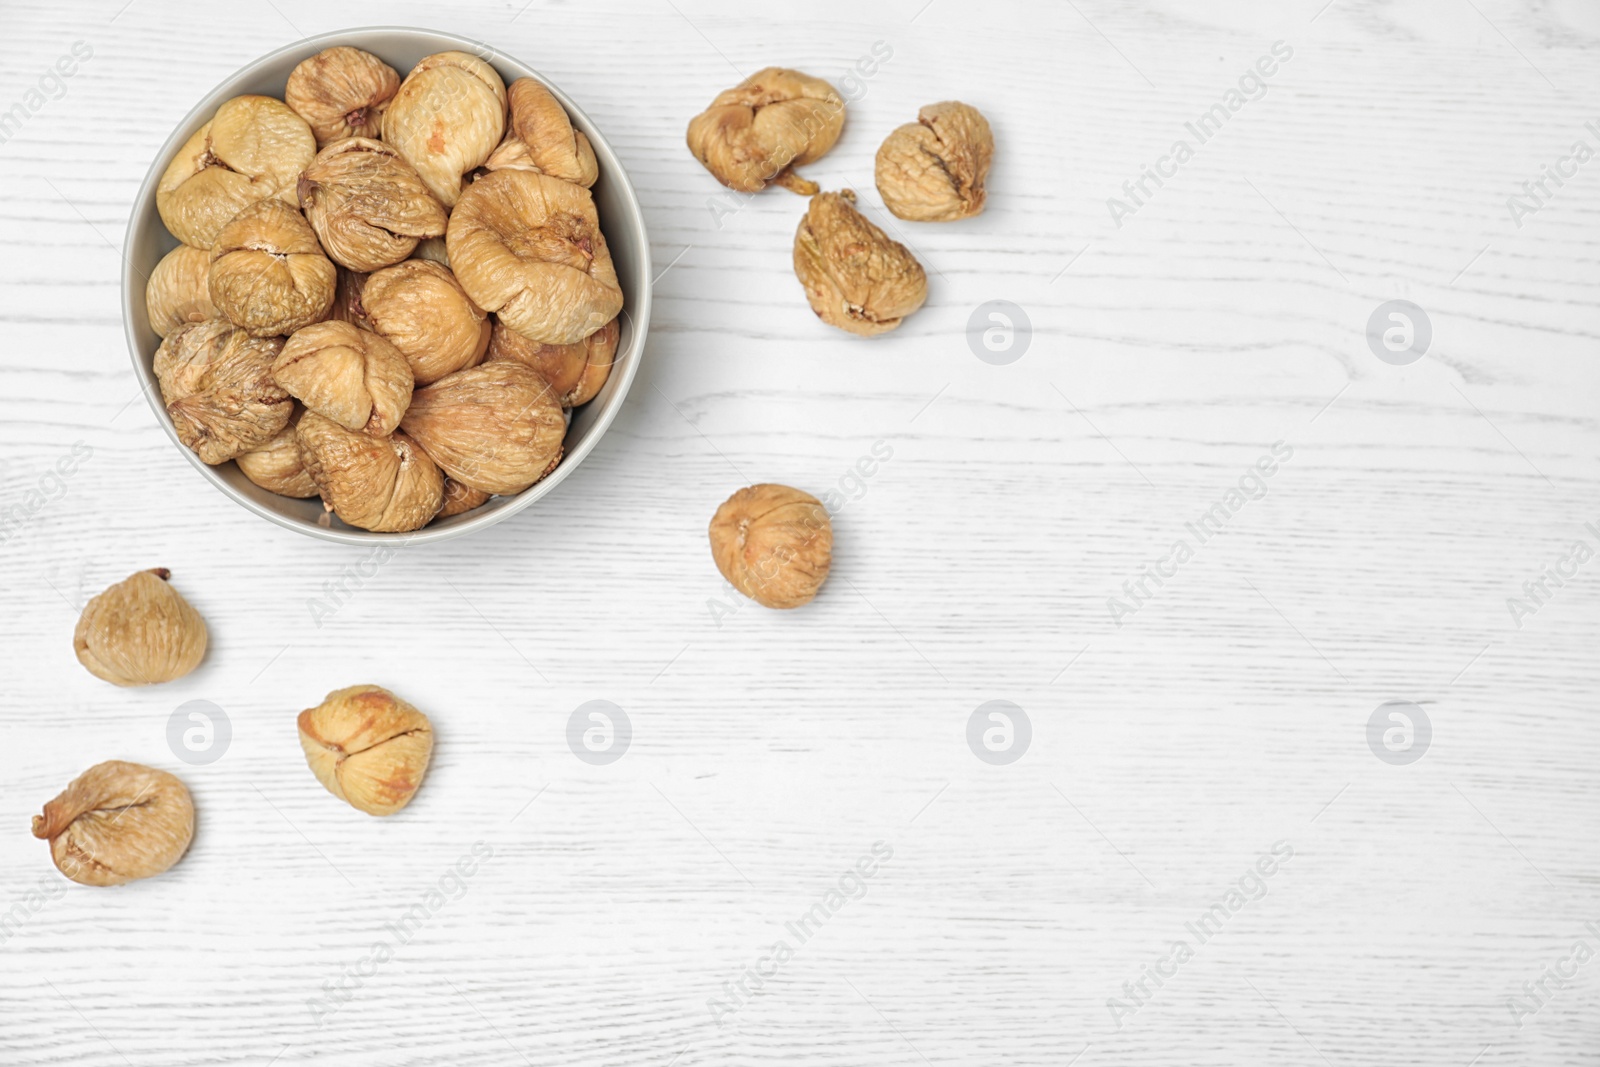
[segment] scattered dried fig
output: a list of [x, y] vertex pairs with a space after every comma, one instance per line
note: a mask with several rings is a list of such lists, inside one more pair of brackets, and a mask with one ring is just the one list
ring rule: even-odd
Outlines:
[[586, 403], [597, 394], [609, 376], [618, 345], [620, 331], [618, 319], [613, 319], [602, 328], [581, 341], [566, 345], [547, 345], [531, 341], [499, 322], [494, 326], [486, 360], [513, 360], [524, 364], [539, 372], [552, 386], [561, 405], [570, 408]]
[[296, 431], [302, 412], [297, 410], [287, 426], [261, 448], [236, 456], [235, 461], [240, 469], [251, 482], [273, 493], [294, 498], [307, 498], [319, 495], [315, 484], [305, 470], [300, 454]]
[[598, 175], [598, 164], [587, 136], [574, 129], [570, 119], [559, 102], [544, 85], [533, 79], [524, 77], [513, 81], [507, 89], [509, 106], [511, 135], [522, 144], [520, 159], [543, 173], [587, 187], [592, 186]]
[[308, 409], [296, 430], [303, 464], [316, 485], [326, 507], [349, 525], [376, 532], [402, 532], [418, 529], [432, 519], [442, 505], [443, 477], [438, 467], [414, 440], [400, 432], [383, 437], [350, 430]]
[[220, 319], [181, 326], [165, 339], [154, 355], [153, 366], [166, 408], [179, 439], [206, 463], [214, 465], [265, 445], [288, 423], [294, 401], [272, 378], [271, 367], [283, 344], [282, 338], [256, 338]]
[[450, 267], [446, 241], [443, 236], [428, 238], [420, 242], [413, 254], [412, 258], [431, 261], [446, 267]]
[[92, 766], [45, 806], [42, 814], [32, 819], [32, 836], [49, 841], [53, 862], [71, 881], [90, 886], [115, 886], [164, 873], [180, 859], [193, 839], [195, 814], [191, 796], [183, 782], [170, 773], [131, 762], [109, 761]]
[[462, 191], [463, 177], [486, 161], [505, 133], [507, 97], [503, 81], [487, 62], [466, 53], [454, 51], [431, 55], [421, 60], [405, 78], [383, 117], [382, 139], [396, 148], [415, 168], [424, 182], [446, 208], [453, 208]]
[[951, 221], [977, 215], [983, 210], [986, 198], [985, 182], [994, 152], [993, 136], [985, 117], [969, 105], [951, 101], [921, 108], [918, 121], [900, 126], [887, 137], [876, 154], [875, 181], [886, 206], [895, 216], [912, 221]]
[[491, 498], [491, 494], [466, 486], [452, 478], [447, 478], [444, 487], [444, 503], [438, 515], [440, 519], [475, 509], [485, 503]]
[[722, 183], [741, 192], [757, 192], [772, 182], [806, 195], [817, 193], [819, 187], [795, 174], [791, 168], [820, 159], [838, 141], [844, 121], [845, 101], [829, 82], [792, 70], [770, 67], [754, 73], [737, 86], [718, 95], [707, 109], [689, 122], [687, 144], [694, 156]]
[[403, 355], [381, 336], [343, 321], [329, 320], [297, 330], [287, 341], [272, 368], [275, 381], [309, 410], [337, 422], [346, 429], [381, 436], [392, 433], [409, 403], [414, 385], [410, 369]]
[[473, 302], [449, 269], [427, 260], [411, 259], [369, 275], [360, 293], [360, 306], [368, 327], [389, 341], [406, 359], [418, 385], [427, 385], [451, 373], [480, 363], [489, 343], [491, 328], [487, 314]]
[[279, 200], [265, 200], [241, 210], [219, 233], [212, 251], [209, 286], [212, 301], [228, 320], [258, 338], [286, 334], [326, 317], [334, 300], [336, 277], [334, 265], [324, 254], [311, 227], [296, 209]]
[[223, 226], [248, 204], [276, 197], [292, 205], [296, 199], [296, 179], [316, 154], [316, 140], [306, 121], [280, 101], [268, 96], [239, 96], [221, 104], [213, 118], [184, 144], [157, 183], [157, 210], [170, 232], [185, 244], [210, 250]]
[[211, 256], [208, 251], [180, 244], [160, 260], [149, 276], [146, 293], [147, 310], [150, 326], [163, 339], [182, 325], [216, 318], [220, 315], [210, 299], [208, 276]]
[[482, 169], [490, 172], [503, 169], [517, 169], [542, 172], [535, 162], [528, 146], [513, 133], [508, 132], [505, 138], [484, 163]]
[[353, 47], [337, 46], [322, 51], [298, 64], [288, 77], [284, 95], [285, 103], [308, 123], [319, 147], [347, 137], [375, 138], [379, 135], [383, 113], [400, 86], [399, 74], [375, 55]]
[[538, 373], [517, 362], [501, 361], [482, 365], [454, 373], [425, 388], [417, 390], [401, 424], [450, 478], [484, 492], [503, 495], [521, 492], [547, 475], [559, 462], [567, 422], [549, 384]]
[[905, 246], [893, 240], [855, 209], [855, 193], [847, 188], [840, 193], [822, 193], [814, 197], [797, 230], [793, 252], [794, 268], [815, 313], [825, 322], [860, 336], [871, 336], [892, 330], [926, 301], [927, 281], [922, 266]]
[[776, 484], [759, 484], [738, 490], [719, 507], [708, 529], [716, 567], [735, 589], [769, 608], [795, 608], [810, 602], [828, 576], [831, 563], [832, 536], [831, 521], [821, 502], [803, 491]]
[[331, 794], [370, 816], [388, 816], [400, 811], [412, 800], [425, 775], [434, 741], [428, 716], [385, 689], [372, 685], [360, 685], [333, 691], [318, 707], [302, 711], [297, 718], [299, 737], [311, 771]]
[[473, 301], [531, 340], [551, 344], [568, 344], [582, 340], [616, 317], [623, 305], [623, 296], [589, 190], [576, 184], [527, 170], [495, 170], [467, 187], [451, 217], [447, 234], [448, 254], [456, 277]]
[[326, 254], [339, 265], [358, 272], [370, 272], [406, 259], [424, 237], [443, 237], [448, 216], [412, 166], [392, 147], [366, 138], [352, 137], [326, 146], [301, 175], [298, 186], [300, 203]]
[[163, 567], [136, 573], [92, 598], [83, 610], [74, 632], [74, 651], [81, 664], [97, 677], [119, 686], [128, 687], [168, 682], [187, 675], [202, 661], [207, 645], [207, 627], [199, 614], [168, 582], [171, 573]]

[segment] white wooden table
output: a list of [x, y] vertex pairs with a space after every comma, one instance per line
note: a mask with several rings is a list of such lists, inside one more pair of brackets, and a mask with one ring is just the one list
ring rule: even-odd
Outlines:
[[[1598, 552], [1600, 161], [1561, 163], [1578, 139], [1600, 151], [1600, 10], [1589, 0], [1369, 0], [755, 4], [705, 0], [483, 4], [5, 0], [3, 111], [81, 40], [94, 52], [0, 149], [0, 506], [8, 515], [0, 628], [0, 917], [0, 1063], [172, 1067], [195, 1064], [1104, 1064], [1600, 1064], [1600, 753], [1595, 559], [1534, 605], [1524, 587], [1584, 544]], [[282, 532], [232, 505], [189, 469], [140, 398], [121, 337], [118, 250], [131, 198], [162, 139], [198, 96], [253, 57], [308, 33], [382, 23], [430, 26], [483, 39], [541, 69], [582, 103], [619, 150], [644, 201], [659, 275], [647, 358], [622, 417], [578, 473], [533, 510], [472, 538], [399, 553], [317, 627], [307, 603], [369, 554]], [[808, 176], [854, 189], [882, 224], [870, 163], [881, 137], [927, 102], [959, 97], [988, 114], [1000, 145], [986, 214], [957, 226], [894, 225], [930, 269], [929, 304], [894, 335], [863, 343], [818, 323], [791, 272], [790, 243], [804, 201], [774, 189], [730, 215], [682, 142], [686, 120], [742, 73], [781, 63], [837, 80], [879, 41], [892, 50], [851, 108], [843, 140]], [[181, 772], [201, 812], [191, 853], [163, 878], [104, 892], [65, 884], [28, 821], [74, 774], [111, 757]], [[426, 786], [402, 817], [377, 822], [329, 798], [303, 764], [292, 719], [334, 687], [385, 684], [431, 714], [440, 740]], [[835, 576], [807, 610], [779, 614], [726, 598], [705, 543], [710, 513], [737, 486], [766, 479], [837, 494]], [[200, 671], [164, 688], [116, 691], [76, 665], [69, 638], [83, 599], [135, 570], [160, 564], [210, 622], [213, 645]], [[233, 740], [215, 763], [189, 767], [168, 748], [168, 717], [192, 699], [224, 709]], [[626, 710], [632, 745], [609, 766], [578, 760], [565, 739], [573, 711], [596, 699]], [[992, 699], [1022, 707], [1033, 735], [1020, 760], [991, 766], [967, 747], [968, 717]], [[1407, 366], [1380, 360], [1365, 338], [1369, 315], [1397, 298], [1425, 309], [1432, 343]], [[1391, 699], [1424, 708], [1433, 736], [1420, 761], [1390, 764], [1368, 747], [1368, 718]], [[994, 365], [968, 345], [968, 318], [991, 299], [1023, 308], [1032, 336], [1021, 359]], [[1247, 500], [1234, 490], [1276, 442], [1291, 453]], [[1226, 96], [1280, 40], [1293, 53], [1238, 98]], [[1536, 203], [1521, 190], [1548, 166], [1570, 174]], [[46, 473], [79, 442], [93, 452], [59, 485]], [[451, 873], [478, 841], [493, 853], [468, 879]], [[1204, 144], [1186, 129], [1215, 103], [1225, 107]], [[1204, 543], [1186, 525], [1220, 504]]]

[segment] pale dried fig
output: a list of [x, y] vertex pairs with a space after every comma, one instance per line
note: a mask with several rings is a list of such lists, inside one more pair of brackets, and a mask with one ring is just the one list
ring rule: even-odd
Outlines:
[[239, 455], [234, 459], [240, 469], [251, 482], [271, 492], [293, 498], [307, 498], [319, 495], [316, 486], [305, 469], [300, 454], [296, 431], [302, 412], [297, 410], [287, 426], [262, 447]]
[[169, 584], [170, 572], [163, 567], [136, 573], [92, 598], [83, 610], [74, 632], [74, 651], [81, 664], [98, 678], [125, 687], [157, 684], [181, 678], [195, 669], [203, 659], [207, 644], [207, 628], [199, 613]]
[[420, 241], [411, 258], [431, 261], [446, 267], [450, 267], [446, 240], [442, 236], [430, 238]]
[[549, 384], [536, 372], [517, 362], [501, 361], [460, 371], [416, 392], [401, 424], [450, 478], [484, 492], [503, 495], [521, 492], [552, 471], [560, 459], [567, 422]]
[[983, 210], [986, 198], [985, 182], [994, 153], [994, 141], [988, 122], [974, 107], [950, 100], [921, 108], [918, 121], [900, 126], [887, 137], [876, 154], [875, 181], [886, 206], [895, 216], [912, 221], [951, 221], [977, 215]]
[[758, 71], [733, 88], [719, 94], [706, 110], [691, 120], [687, 133], [688, 146], [696, 158], [722, 183], [738, 191], [757, 192], [772, 182], [808, 196], [819, 187], [795, 174], [791, 168], [820, 159], [838, 141], [844, 121], [845, 101], [829, 82], [793, 70], [771, 67]]
[[586, 134], [575, 130], [563, 107], [544, 85], [533, 79], [524, 77], [516, 80], [507, 88], [511, 133], [522, 145], [521, 161], [543, 173], [587, 187], [592, 186], [598, 175], [598, 163]]
[[471, 299], [448, 268], [426, 260], [411, 259], [369, 275], [362, 288], [358, 304], [367, 326], [390, 342], [406, 359], [418, 385], [427, 385], [451, 373], [481, 363], [489, 343], [491, 328], [487, 315]]
[[115, 886], [164, 873], [182, 857], [193, 838], [195, 819], [192, 797], [182, 781], [170, 773], [131, 762], [109, 761], [97, 764], [76, 778], [32, 820], [32, 836], [49, 841], [54, 865], [71, 880], [87, 886]]
[[299, 179], [299, 201], [326, 254], [338, 265], [359, 272], [370, 272], [407, 259], [423, 237], [443, 237], [448, 215], [409, 163], [393, 147], [366, 138], [352, 137], [331, 144], [321, 150]]
[[282, 102], [271, 97], [251, 95], [233, 98], [220, 106], [212, 119], [186, 142], [164, 172], [157, 186], [157, 208], [169, 231], [183, 243], [210, 250], [223, 226], [247, 205], [274, 197], [295, 204], [297, 178], [316, 153], [316, 140], [307, 122]]
[[291, 395], [300, 400], [308, 410], [335, 421], [346, 429], [381, 436], [393, 432], [412, 397], [413, 376], [404, 356], [382, 337], [344, 321], [330, 320], [301, 328], [288, 339], [273, 366], [274, 380]]
[[473, 301], [531, 340], [551, 344], [569, 344], [584, 339], [618, 315], [624, 299], [589, 190], [571, 182], [524, 170], [499, 170], [469, 185], [451, 217], [447, 235], [448, 254], [456, 277]]
[[831, 521], [821, 502], [803, 491], [777, 484], [759, 484], [738, 490], [718, 508], [708, 530], [716, 567], [735, 589], [768, 608], [795, 608], [810, 602], [828, 576], [831, 563], [832, 536]]
[[374, 54], [348, 46], [336, 46], [322, 51], [298, 64], [289, 75], [284, 95], [285, 103], [310, 125], [319, 147], [347, 137], [376, 138], [380, 133], [382, 115], [400, 86], [398, 73]]
[[847, 188], [840, 193], [821, 193], [813, 198], [797, 230], [793, 252], [794, 268], [814, 311], [824, 322], [860, 336], [871, 336], [892, 330], [926, 301], [927, 281], [922, 266], [905, 246], [893, 240], [855, 209], [855, 193]]
[[210, 298], [208, 277], [211, 257], [209, 251], [180, 244], [160, 260], [150, 274], [146, 291], [147, 312], [151, 327], [157, 335], [164, 338], [182, 325], [221, 317]]
[[488, 501], [492, 494], [469, 487], [451, 478], [447, 478], [444, 487], [444, 503], [438, 515], [440, 519], [475, 509]]
[[328, 319], [348, 322], [366, 329], [371, 329], [360, 298], [368, 275], [338, 267], [334, 301], [329, 312]]
[[316, 485], [326, 507], [347, 524], [376, 532], [401, 532], [419, 529], [434, 517], [443, 502], [443, 474], [420, 446], [405, 434], [397, 432], [385, 438], [347, 429], [335, 422], [307, 410], [296, 431], [304, 466]]
[[539, 372], [551, 385], [561, 406], [570, 408], [586, 403], [598, 393], [608, 377], [616, 354], [620, 332], [619, 319], [614, 319], [589, 337], [569, 345], [546, 345], [531, 341], [501, 323], [495, 324], [488, 348], [487, 360], [513, 360], [524, 364]]
[[383, 117], [383, 140], [396, 148], [415, 168], [425, 183], [446, 209], [454, 206], [462, 191], [463, 177], [485, 162], [505, 133], [507, 97], [503, 81], [487, 62], [466, 53], [453, 51], [427, 56], [407, 75]]
[[271, 367], [283, 344], [282, 338], [257, 338], [221, 319], [181, 326], [163, 341], [152, 362], [166, 408], [179, 439], [206, 463], [216, 465], [266, 444], [288, 423], [294, 401], [272, 378]]
[[427, 716], [385, 689], [372, 685], [360, 685], [332, 691], [318, 707], [301, 711], [297, 720], [299, 738], [312, 772], [331, 794], [370, 816], [388, 816], [400, 811], [412, 800], [425, 775], [433, 747], [433, 733]]
[[219, 233], [213, 249], [208, 285], [212, 301], [229, 321], [259, 338], [286, 334], [327, 317], [334, 298], [337, 275], [333, 263], [324, 255], [314, 232], [298, 210], [279, 200], [265, 200], [242, 210]]
[[513, 133], [508, 133], [505, 138], [484, 163], [482, 169], [490, 172], [503, 169], [519, 169], [543, 173], [541, 169], [535, 162], [528, 146]]

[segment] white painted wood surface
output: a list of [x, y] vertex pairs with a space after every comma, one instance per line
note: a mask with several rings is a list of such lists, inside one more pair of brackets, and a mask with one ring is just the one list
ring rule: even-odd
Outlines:
[[[15, 508], [79, 440], [94, 453], [1, 547], [0, 908], [25, 915], [0, 947], [0, 1064], [361, 1064], [1309, 1064], [1600, 1064], [1600, 962], [1589, 961], [1520, 1023], [1507, 1001], [1600, 936], [1596, 561], [1517, 626], [1506, 604], [1598, 526], [1600, 162], [1588, 162], [1517, 228], [1506, 203], [1600, 120], [1600, 11], [1589, 0], [961, 3], [755, 5], [709, 0], [483, 4], [5, 0], [3, 109], [81, 39], [95, 54], [0, 151], [0, 508]], [[288, 534], [227, 503], [177, 455], [138, 393], [120, 333], [117, 253], [129, 203], [158, 145], [191, 102], [243, 62], [306, 33], [380, 23], [431, 26], [478, 37], [541, 68], [585, 105], [624, 158], [648, 213], [659, 277], [648, 357], [622, 417], [581, 471], [538, 507], [477, 537], [399, 554], [319, 629], [306, 603], [367, 553]], [[683, 148], [684, 123], [736, 75], [775, 62], [835, 78], [881, 40], [893, 48], [813, 179], [856, 188], [881, 221], [870, 162], [881, 137], [927, 102], [959, 97], [986, 111], [1000, 143], [987, 213], [960, 225], [894, 227], [930, 268], [930, 302], [894, 336], [857, 342], [815, 321], [789, 268], [801, 199], [774, 189], [717, 223], [717, 186]], [[81, 769], [116, 756], [181, 772], [201, 812], [192, 852], [165, 877], [109, 892], [65, 885], [27, 830], [30, 815]], [[718, 502], [750, 480], [835, 489], [878, 440], [894, 451], [836, 518], [835, 575], [812, 607], [779, 615], [748, 604], [723, 619], [704, 528]], [[368, 681], [388, 685], [431, 714], [440, 740], [426, 786], [403, 816], [380, 822], [347, 810], [318, 787], [299, 754], [292, 717], [334, 687]], [[77, 605], [113, 580], [161, 564], [212, 625], [203, 668], [171, 686], [125, 693], [89, 677], [69, 649]], [[1279, 440], [1294, 458], [1119, 629], [1106, 606]], [[1106, 205], [1278, 41], [1294, 56], [1119, 229]], [[320, 1025], [310, 1005], [482, 840], [494, 855]], [[1009, 767], [980, 763], [963, 740], [968, 715], [991, 699], [1014, 700], [1032, 719], [1032, 747]], [[1378, 361], [1363, 339], [1369, 313], [1399, 297], [1428, 310], [1434, 347], [1406, 368]], [[1390, 767], [1366, 747], [1367, 717], [1391, 698], [1425, 706], [1435, 735], [1419, 763]], [[167, 748], [167, 717], [188, 700], [214, 701], [232, 720], [232, 747], [211, 766], [187, 767]], [[621, 761], [595, 768], [567, 749], [568, 715], [596, 698], [625, 708], [635, 736]], [[1024, 307], [1034, 333], [1023, 359], [993, 367], [968, 349], [967, 318], [992, 298]], [[1281, 840], [1295, 853], [1206, 944], [1186, 929]], [[786, 931], [879, 841], [894, 854], [804, 945]], [[1119, 1029], [1107, 1005], [1182, 937], [1195, 951]], [[796, 951], [720, 1026], [710, 1006], [781, 938]]]

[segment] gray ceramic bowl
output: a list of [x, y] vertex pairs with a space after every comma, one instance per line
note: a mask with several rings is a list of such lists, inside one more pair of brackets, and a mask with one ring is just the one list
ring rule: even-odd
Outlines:
[[[204, 97], [176, 128], [156, 156], [133, 204], [125, 244], [122, 296], [126, 336], [136, 373], [161, 425], [194, 467], [226, 496], [275, 524], [318, 538], [352, 544], [402, 541], [418, 543], [450, 539], [497, 523], [549, 493], [586, 458], [619, 412], [641, 359], [650, 313], [650, 252], [642, 213], [631, 183], [605, 137], [569, 97], [534, 70], [481, 42], [439, 32], [397, 27], [377, 27], [340, 31], [308, 38], [267, 55], [243, 68]], [[478, 509], [439, 521], [412, 533], [374, 533], [350, 527], [325, 512], [319, 499], [297, 500], [272, 494], [249, 481], [232, 461], [215, 467], [207, 465], [179, 441], [162, 402], [151, 364], [160, 339], [149, 326], [145, 297], [145, 280], [158, 261], [178, 243], [165, 229], [156, 207], [156, 183], [177, 150], [229, 98], [243, 94], [264, 94], [282, 98], [289, 73], [300, 61], [336, 44], [362, 48], [380, 57], [404, 76], [423, 56], [444, 51], [465, 51], [489, 61], [508, 84], [518, 77], [533, 77], [547, 86], [592, 144], [601, 174], [592, 191], [626, 301], [617, 358], [609, 379], [597, 397], [572, 413], [563, 460], [551, 475], [517, 496], [497, 497]]]

